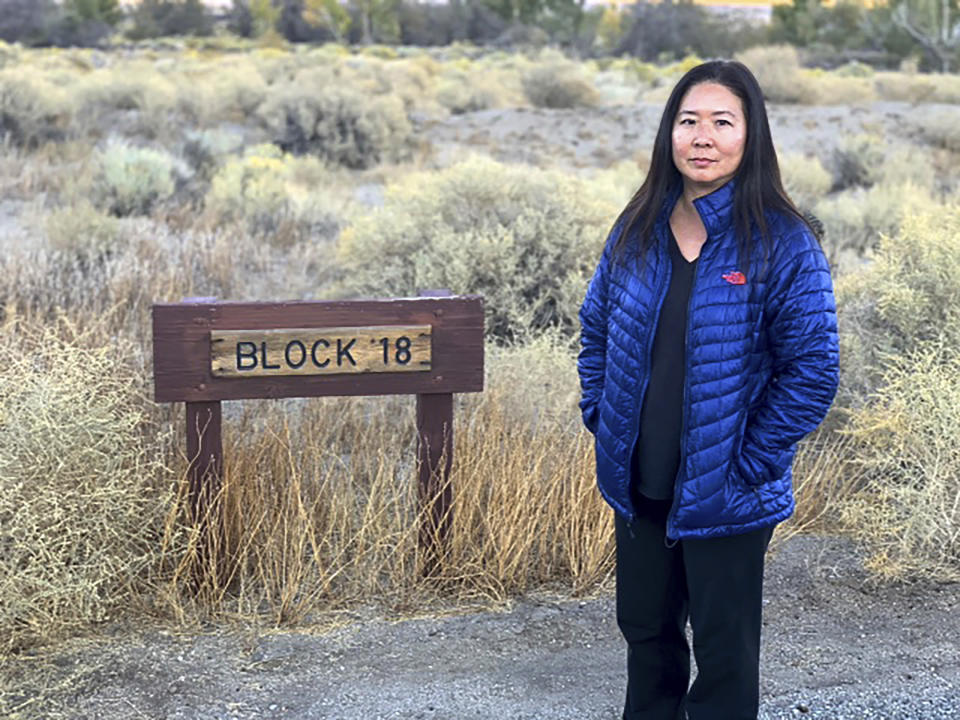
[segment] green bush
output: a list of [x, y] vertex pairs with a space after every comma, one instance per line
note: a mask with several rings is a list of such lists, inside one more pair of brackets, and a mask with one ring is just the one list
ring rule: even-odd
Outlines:
[[843, 189], [855, 186], [869, 187], [880, 179], [880, 170], [888, 150], [888, 143], [880, 136], [868, 134], [860, 134], [852, 136], [844, 136], [838, 141], [833, 157], [834, 173], [834, 189]]
[[930, 98], [932, 102], [948, 103], [953, 104], [960, 104], [960, 80], [955, 73], [939, 73], [931, 76], [931, 81], [934, 87], [934, 90]]
[[500, 85], [494, 80], [484, 80], [483, 76], [479, 75], [472, 78], [464, 73], [446, 73], [438, 82], [436, 93], [437, 101], [454, 114], [460, 114], [488, 109], [502, 105], [503, 93]]
[[785, 189], [796, 205], [805, 210], [810, 210], [828, 193], [833, 183], [832, 177], [816, 156], [809, 157], [798, 153], [784, 153], [778, 158]]
[[529, 101], [536, 107], [557, 108], [591, 107], [598, 103], [598, 94], [591, 81], [586, 77], [581, 65], [565, 60], [557, 59], [546, 61], [536, 65], [524, 73], [522, 80], [524, 91]]
[[848, 528], [871, 550], [865, 566], [879, 577], [896, 580], [925, 578], [940, 582], [960, 580], [960, 515], [956, 499], [960, 496], [960, 353], [955, 341], [944, 338], [917, 346], [901, 355], [891, 356], [879, 372], [880, 388], [867, 406], [854, 412], [848, 430], [858, 442], [855, 462], [863, 472], [862, 489], [844, 504], [842, 514]]
[[83, 202], [77, 205], [65, 207], [54, 211], [46, 217], [45, 230], [49, 244], [54, 249], [82, 260], [94, 260], [110, 255], [114, 250], [119, 240], [120, 232], [120, 221], [96, 209], [88, 202]]
[[956, 300], [960, 295], [960, 208], [953, 206], [907, 213], [898, 232], [881, 237], [871, 263], [860, 270], [841, 277], [837, 285], [843, 361], [840, 401], [845, 405], [861, 405], [882, 383], [880, 378], [885, 358], [910, 356], [931, 342], [942, 342], [954, 348], [960, 347], [960, 307]]
[[332, 236], [339, 227], [339, 218], [330, 201], [320, 191], [333, 182], [320, 162], [314, 158], [296, 158], [282, 153], [274, 145], [262, 145], [249, 149], [244, 157], [231, 159], [213, 178], [205, 203], [207, 210], [212, 213], [216, 223], [239, 222], [252, 234], [270, 236], [276, 243], [283, 244], [309, 232], [315, 238]]
[[957, 506], [960, 487], [960, 308], [956, 300], [960, 295], [960, 206], [907, 215], [898, 234], [882, 238], [872, 263], [839, 279], [837, 293], [841, 348], [841, 381], [837, 404], [847, 410], [846, 429], [857, 443], [854, 461], [863, 470], [858, 492], [841, 506], [846, 525], [872, 552], [867, 566], [879, 576], [901, 579], [924, 577], [945, 580], [960, 578], [960, 517]]
[[618, 208], [590, 185], [562, 173], [501, 164], [489, 159], [472, 158], [445, 170], [412, 175], [389, 187], [385, 206], [342, 231], [338, 251], [341, 279], [339, 290], [342, 295], [406, 296], [428, 288], [446, 288], [456, 293], [481, 293], [485, 299], [488, 335], [501, 339], [517, 339], [553, 326], [572, 336], [577, 328], [576, 313], [599, 254], [608, 227]]
[[934, 94], [936, 88], [929, 75], [922, 75], [899, 72], [885, 72], [875, 75], [875, 87], [880, 98], [884, 100], [918, 103], [928, 101]]
[[103, 136], [109, 128], [120, 127], [124, 133], [151, 137], [169, 134], [178, 127], [171, 116], [178, 103], [177, 86], [154, 64], [139, 59], [130, 62], [102, 68], [81, 76], [72, 82], [69, 90], [72, 104], [75, 109], [75, 129], [81, 135]]
[[825, 226], [825, 248], [834, 264], [839, 264], [842, 256], [851, 252], [860, 259], [877, 247], [883, 235], [897, 233], [903, 220], [911, 213], [932, 210], [939, 207], [927, 190], [908, 181], [904, 182], [880, 183], [868, 189], [857, 188], [837, 193], [823, 199], [814, 206], [814, 213]]
[[47, 141], [63, 139], [70, 115], [66, 96], [63, 90], [47, 81], [44, 77], [25, 73], [19, 69], [0, 69], [0, 141], [7, 140], [20, 147], [32, 147]]
[[796, 49], [791, 46], [781, 45], [779, 46], [755, 47], [736, 55], [736, 59], [748, 66], [756, 77], [767, 100], [776, 103], [793, 103], [810, 104], [815, 102], [817, 98], [815, 82], [802, 73]]
[[945, 109], [928, 114], [918, 123], [920, 131], [929, 143], [938, 147], [942, 147], [955, 152], [960, 152], [960, 111], [952, 109]]
[[810, 83], [812, 90], [811, 102], [823, 105], [848, 105], [871, 102], [876, 99], [876, 95], [873, 81], [867, 77], [846, 76], [815, 70], [811, 71], [803, 71], [804, 80]]
[[232, 159], [214, 176], [206, 200], [206, 207], [215, 214], [220, 221], [245, 220], [253, 233], [270, 233], [276, 231], [281, 222], [289, 215], [290, 205], [286, 186], [285, 167], [281, 152], [272, 145], [254, 147], [242, 158]]
[[296, 154], [312, 153], [330, 162], [354, 169], [368, 168], [385, 160], [396, 161], [409, 157], [412, 131], [401, 101], [391, 95], [374, 95], [336, 80], [326, 68], [303, 72], [279, 89], [262, 104], [257, 113], [275, 143], [284, 150]]
[[153, 562], [168, 501], [156, 484], [163, 472], [156, 448], [149, 451], [144, 444], [145, 420], [139, 380], [116, 360], [126, 354], [115, 347], [88, 347], [72, 338], [68, 328], [29, 328], [10, 320], [0, 331], [0, 360], [5, 370], [0, 376], [0, 540], [0, 574], [4, 579], [0, 596], [0, 652], [26, 647], [109, 618], [127, 608], [146, 567]]
[[115, 141], [98, 153], [96, 158], [97, 168], [93, 191], [95, 205], [117, 216], [146, 215], [173, 195], [175, 188], [174, 175], [178, 166], [177, 160], [171, 155], [161, 150], [135, 147]]
[[847, 63], [836, 69], [835, 73], [841, 77], [870, 78], [874, 77], [875, 73], [873, 68], [865, 63], [859, 62], [854, 60]]

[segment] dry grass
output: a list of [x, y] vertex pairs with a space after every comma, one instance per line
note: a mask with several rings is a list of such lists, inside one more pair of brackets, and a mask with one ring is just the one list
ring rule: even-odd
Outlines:
[[[610, 511], [594, 491], [592, 440], [577, 422], [572, 357], [557, 345], [543, 339], [532, 346], [495, 352], [486, 393], [459, 398], [455, 421], [452, 526], [449, 550], [432, 580], [422, 578], [423, 559], [417, 544], [420, 523], [412, 398], [367, 398], [291, 401], [264, 408], [265, 403], [248, 403], [227, 424], [226, 472], [207, 547], [188, 522], [185, 482], [169, 516], [164, 550], [168, 576], [161, 594], [161, 609], [183, 620], [198, 612], [255, 617], [275, 624], [299, 622], [325, 612], [373, 600], [401, 612], [427, 603], [500, 602], [513, 595], [549, 584], [587, 593], [611, 572], [612, 539]], [[515, 380], [536, 365], [537, 386], [517, 388]], [[531, 394], [552, 390], [554, 397], [531, 411]], [[193, 602], [197, 574], [202, 578], [201, 603]]]
[[135, 375], [117, 359], [126, 355], [126, 342], [106, 346], [78, 332], [65, 320], [41, 329], [11, 317], [0, 328], [0, 361], [5, 369], [0, 378], [0, 497], [0, 653], [50, 640], [116, 616], [131, 599], [144, 591], [145, 572], [154, 564], [165, 498], [163, 454], [170, 430], [150, 426]]
[[902, 356], [890, 358], [882, 372], [883, 385], [869, 406], [855, 412], [849, 432], [859, 443], [856, 461], [867, 478], [866, 485], [843, 504], [844, 523], [870, 550], [867, 568], [882, 579], [932, 579], [940, 581], [960, 581], [960, 390], [960, 357], [955, 344], [938, 341], [925, 344]]

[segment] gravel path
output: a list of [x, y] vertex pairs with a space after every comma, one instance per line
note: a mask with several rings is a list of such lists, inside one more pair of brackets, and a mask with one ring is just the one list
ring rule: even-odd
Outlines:
[[[144, 719], [174, 720], [331, 719], [459, 720], [465, 718], [528, 720], [617, 720], [623, 699], [624, 648], [615, 624], [612, 597], [583, 599], [529, 598], [503, 611], [393, 622], [372, 616], [324, 633], [216, 634], [180, 636], [157, 630], [134, 632], [117, 627], [114, 636], [72, 643], [2, 668], [15, 694], [7, 695], [9, 718]], [[761, 719], [808, 718], [822, 720], [947, 720], [960, 717], [960, 585], [872, 588], [866, 584], [852, 547], [842, 540], [801, 537], [786, 541], [768, 563]]]

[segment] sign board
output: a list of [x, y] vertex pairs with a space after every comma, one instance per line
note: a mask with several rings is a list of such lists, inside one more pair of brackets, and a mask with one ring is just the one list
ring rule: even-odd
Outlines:
[[359, 373], [420, 372], [429, 371], [431, 366], [431, 326], [392, 326], [341, 328], [211, 331], [211, 368], [213, 376], [239, 378], [261, 376], [296, 376]]
[[204, 402], [238, 399], [356, 395], [477, 392], [483, 389], [483, 300], [475, 295], [380, 300], [262, 303], [222, 302], [189, 302], [153, 305], [153, 323], [155, 397], [158, 402]]
[[[209, 535], [223, 469], [221, 400], [349, 395], [413, 394], [417, 396], [417, 448], [420, 501], [425, 509], [420, 544], [429, 551], [424, 571], [432, 574], [449, 531], [452, 491], [449, 482], [453, 448], [453, 393], [483, 390], [483, 302], [479, 296], [453, 296], [439, 290], [433, 296], [402, 299], [319, 302], [243, 303], [196, 299], [153, 306], [153, 350], [155, 397], [158, 402], [185, 402], [191, 509], [202, 535]], [[200, 566], [221, 568], [220, 559]]]

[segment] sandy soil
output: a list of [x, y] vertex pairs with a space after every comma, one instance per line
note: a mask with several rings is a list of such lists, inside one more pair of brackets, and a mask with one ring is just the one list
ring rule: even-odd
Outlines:
[[[568, 110], [521, 109], [498, 109], [465, 114], [439, 122], [423, 122], [419, 131], [433, 145], [436, 166], [446, 166], [471, 149], [485, 152], [502, 161], [529, 163], [533, 165], [575, 168], [606, 167], [614, 162], [650, 152], [663, 105], [638, 104], [631, 106]], [[880, 134], [893, 144], [906, 143], [923, 144], [914, 121], [926, 114], [958, 111], [954, 106], [923, 105], [921, 109], [902, 102], [877, 102], [864, 105], [846, 106], [770, 106], [768, 110], [772, 136], [779, 152], [795, 152], [817, 155], [828, 169], [832, 165], [834, 148], [842, 137], [862, 133]]]

